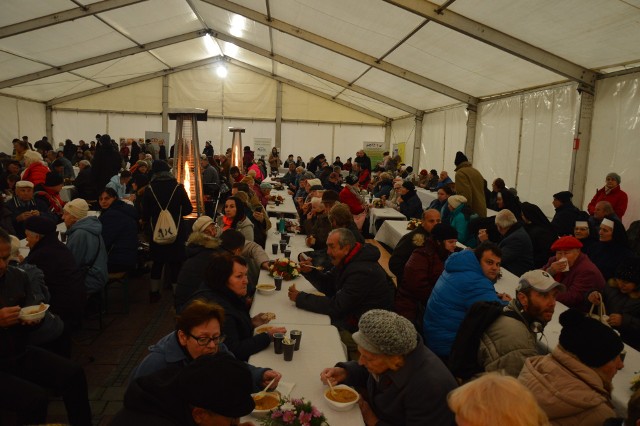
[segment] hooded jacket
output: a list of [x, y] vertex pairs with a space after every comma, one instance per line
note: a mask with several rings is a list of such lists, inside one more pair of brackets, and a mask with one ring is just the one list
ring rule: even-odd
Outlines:
[[531, 324], [527, 318], [520, 313], [515, 298], [504, 309], [504, 314], [499, 316], [485, 331], [481, 337], [479, 344], [478, 357], [479, 364], [484, 367], [486, 372], [498, 371], [517, 378], [527, 358], [547, 353], [537, 342], [536, 334], [532, 331]]
[[114, 200], [110, 207], [102, 212], [99, 219], [102, 225], [102, 230], [101, 234], [108, 253], [108, 265], [116, 265], [125, 269], [133, 269], [137, 263], [138, 231], [138, 213], [134, 207], [120, 200]]
[[481, 217], [486, 217], [487, 213], [486, 200], [484, 192], [485, 185], [483, 177], [479, 171], [473, 167], [470, 162], [464, 161], [456, 167], [455, 181], [456, 193], [465, 197], [473, 212], [477, 214]]
[[610, 385], [606, 385], [598, 374], [560, 346], [557, 346], [550, 355], [532, 357], [527, 359], [518, 378], [534, 395], [539, 405], [548, 416], [552, 426], [601, 426], [606, 419], [617, 416], [611, 402]]
[[440, 250], [437, 244], [430, 238], [425, 238], [425, 234], [415, 234], [414, 239], [423, 240], [423, 245], [415, 249], [406, 262], [403, 277], [399, 283], [395, 297], [395, 311], [415, 324], [419, 304], [425, 306], [437, 281], [444, 269], [444, 262], [450, 253], [444, 250]]
[[35, 185], [43, 184], [45, 182], [47, 173], [50, 172], [49, 168], [41, 161], [33, 161], [23, 172], [21, 177], [23, 181], [24, 180], [32, 182]]
[[177, 281], [177, 286], [175, 290], [174, 301], [176, 307], [182, 307], [190, 299], [192, 294], [197, 290], [203, 282], [211, 257], [215, 253], [223, 251], [220, 246], [220, 240], [209, 236], [201, 232], [192, 232], [187, 241], [186, 254], [186, 258], [180, 270]]
[[86, 270], [85, 284], [88, 294], [100, 291], [106, 284], [108, 280], [108, 275], [107, 262], [108, 258], [105, 244], [102, 238], [102, 225], [99, 219], [94, 216], [87, 216], [73, 224], [67, 231], [67, 241], [66, 245], [73, 255], [79, 267]]
[[44, 273], [45, 283], [49, 290], [51, 296], [50, 303], [52, 312], [58, 315], [64, 320], [81, 321], [86, 301], [86, 290], [83, 279], [83, 274], [78, 268], [76, 260], [68, 247], [58, 240], [57, 236], [54, 232], [43, 237], [30, 251], [24, 262], [36, 266]]
[[445, 270], [438, 280], [430, 296], [425, 313], [423, 324], [424, 335], [427, 346], [438, 356], [448, 356], [459, 328], [468, 310], [477, 301], [495, 301], [506, 304], [498, 298], [493, 283], [485, 276], [479, 263], [473, 251], [464, 250], [450, 255], [445, 264]]
[[411, 190], [406, 194], [401, 196], [403, 202], [399, 204], [399, 211], [406, 216], [408, 220], [415, 218], [421, 218], [423, 213], [421, 200], [417, 195], [416, 190]]
[[498, 245], [502, 251], [502, 266], [515, 275], [519, 277], [526, 272], [533, 269], [533, 246], [530, 237], [519, 222], [511, 226]]
[[[468, 205], [462, 202], [460, 205], [450, 212], [449, 218], [451, 226], [457, 230], [458, 234], [458, 241], [466, 246], [471, 247], [477, 246], [477, 241], [475, 236], [469, 232], [469, 226], [470, 218], [467, 218], [465, 211], [463, 211]], [[447, 209], [448, 212], [448, 206]]]
[[112, 176], [106, 186], [106, 187], [114, 189], [115, 190], [117, 194], [119, 199], [125, 198], [126, 194], [126, 185], [122, 184], [120, 181], [120, 177], [117, 173], [116, 175]]
[[392, 310], [393, 303], [394, 287], [386, 273], [379, 264], [380, 252], [374, 245], [356, 243], [356, 245], [339, 264], [327, 272], [322, 272], [315, 270], [303, 274], [314, 287], [327, 296], [321, 296], [300, 292], [296, 300], [296, 307], [313, 312], [329, 315], [333, 324], [350, 332], [356, 331], [358, 322], [362, 314], [372, 309], [383, 309]]

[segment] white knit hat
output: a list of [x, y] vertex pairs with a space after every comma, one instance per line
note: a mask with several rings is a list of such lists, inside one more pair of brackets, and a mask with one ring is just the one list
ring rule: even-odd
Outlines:
[[448, 203], [455, 209], [463, 203], [467, 203], [467, 198], [461, 195], [453, 195], [448, 198]]
[[354, 333], [352, 337], [356, 344], [369, 352], [376, 354], [397, 355], [403, 355], [413, 351], [417, 345], [417, 333], [415, 328], [409, 320], [393, 312], [380, 309], [375, 309], [367, 312], [362, 315], [358, 324], [359, 330]]
[[206, 228], [210, 225], [215, 223], [211, 217], [204, 215], [199, 217], [198, 218], [194, 223], [192, 227], [192, 231], [195, 232], [204, 232]]
[[78, 219], [82, 219], [86, 217], [89, 211], [89, 207], [85, 199], [77, 198], [73, 200], [66, 203], [63, 209], [65, 211], [73, 216]]

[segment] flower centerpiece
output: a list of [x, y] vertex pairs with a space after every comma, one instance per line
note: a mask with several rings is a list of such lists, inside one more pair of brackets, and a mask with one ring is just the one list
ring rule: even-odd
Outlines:
[[282, 277], [286, 281], [291, 280], [297, 278], [300, 274], [299, 267], [297, 263], [293, 262], [288, 258], [277, 258], [269, 267], [269, 274], [272, 276], [278, 276]]
[[271, 195], [270, 194], [269, 201], [282, 203], [283, 201], [284, 203], [284, 199], [282, 196], [278, 195]]
[[270, 412], [268, 416], [261, 421], [262, 426], [283, 426], [287, 425], [296, 426], [328, 426], [326, 418], [310, 401], [307, 401], [303, 398], [293, 398], [283, 397], [279, 405]]
[[422, 225], [422, 221], [418, 219], [412, 219], [408, 222], [407, 226], [407, 230], [413, 230], [421, 226]]
[[375, 199], [372, 204], [374, 208], [381, 208], [385, 207], [385, 203], [383, 200], [379, 199]]

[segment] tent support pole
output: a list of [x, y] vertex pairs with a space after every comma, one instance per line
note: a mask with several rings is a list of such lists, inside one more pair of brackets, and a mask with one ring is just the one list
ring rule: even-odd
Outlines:
[[594, 100], [594, 95], [578, 87], [580, 98], [579, 113], [574, 137], [569, 185], [569, 189], [573, 194], [573, 204], [577, 206], [587, 207], [583, 204], [591, 200], [585, 199], [587, 170], [593, 112]]
[[279, 81], [277, 82], [276, 105], [276, 109], [275, 132], [275, 147], [281, 152], [282, 124], [282, 112], [283, 90], [283, 83]]
[[468, 105], [467, 108], [468, 117], [467, 119], [465, 149], [465, 154], [471, 163], [473, 161], [473, 157], [475, 145], [476, 128], [477, 114], [477, 107], [474, 105]]
[[412, 166], [414, 171], [419, 170], [420, 157], [422, 142], [422, 131], [424, 112], [420, 111], [415, 117], [414, 141], [412, 161]]

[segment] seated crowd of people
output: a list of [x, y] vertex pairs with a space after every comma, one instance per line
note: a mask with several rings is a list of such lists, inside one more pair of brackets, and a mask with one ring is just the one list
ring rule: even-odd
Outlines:
[[[588, 425], [621, 424], [611, 402], [612, 379], [623, 364], [623, 342], [640, 350], [640, 264], [631, 250], [622, 221], [627, 202], [617, 174], [611, 173], [585, 213], [573, 205], [567, 190], [554, 195], [555, 216], [550, 222], [538, 206], [521, 201], [497, 178], [489, 191], [486, 181], [461, 152], [457, 152], [455, 176], [426, 170], [416, 174], [388, 152], [376, 166], [362, 149], [343, 164], [338, 156], [331, 165], [322, 153], [306, 163], [290, 154], [283, 162], [275, 147], [267, 158], [256, 159], [249, 146], [243, 150], [242, 166], [232, 166], [230, 152], [216, 156], [209, 142], [199, 160], [203, 180], [220, 199], [219, 209], [190, 222], [182, 218], [193, 211], [187, 192], [174, 176], [169, 155], [155, 142], [120, 147], [107, 135], [96, 135], [96, 143], [75, 145], [69, 140], [58, 150], [39, 140], [32, 150], [27, 140], [15, 140], [15, 155], [3, 163], [3, 218], [0, 227], [0, 375], [3, 379], [0, 408], [16, 413], [19, 424], [45, 423], [50, 387], [62, 395], [71, 425], [92, 424], [84, 371], [70, 359], [72, 333], [81, 327], [87, 310], [100, 301], [110, 274], [149, 272], [149, 303], [159, 302], [164, 287], [173, 294], [176, 328], [150, 347], [148, 355], [134, 368], [121, 410], [111, 424], [235, 424], [255, 407], [250, 395], [268, 385], [275, 388], [283, 374], [270, 368], [249, 364], [250, 357], [268, 347], [283, 326], [255, 330], [273, 319], [266, 313], [249, 314], [260, 272], [271, 265], [264, 248], [271, 225], [266, 209], [275, 183], [286, 189], [298, 212], [297, 230], [304, 234], [308, 250], [298, 258], [302, 274], [321, 294], [288, 289], [288, 297], [298, 309], [329, 315], [347, 349], [349, 360], [319, 372], [322, 383], [344, 383], [360, 390], [364, 398], [359, 406], [366, 425]], [[404, 236], [393, 250], [388, 266], [396, 281], [380, 266], [381, 249], [365, 241], [367, 212], [374, 197], [408, 217], [422, 219], [421, 225]], [[560, 344], [550, 352], [537, 339], [553, 316], [557, 300], [570, 308], [560, 315]], [[520, 278], [514, 295], [496, 293], [494, 286], [503, 267]], [[43, 320], [26, 323], [19, 318], [20, 307], [49, 303], [50, 308]], [[137, 257], [141, 241], [149, 244], [151, 268], [146, 272]], [[437, 198], [424, 210], [416, 188], [437, 190]], [[607, 324], [586, 315], [591, 305], [607, 307]], [[639, 396], [632, 397], [627, 424], [639, 422]], [[73, 183], [79, 196], [65, 203], [60, 194], [64, 183]], [[20, 256], [20, 239], [26, 239], [29, 255]], [[495, 217], [487, 217], [487, 208], [498, 211]]]

